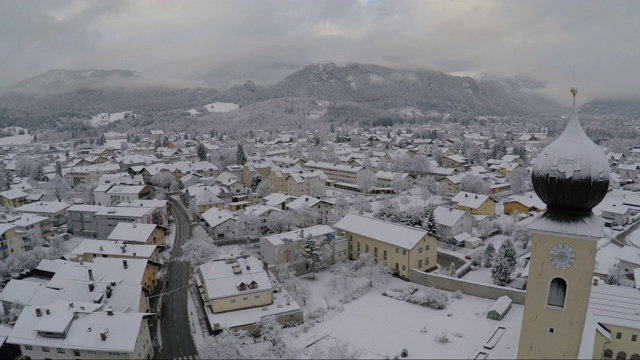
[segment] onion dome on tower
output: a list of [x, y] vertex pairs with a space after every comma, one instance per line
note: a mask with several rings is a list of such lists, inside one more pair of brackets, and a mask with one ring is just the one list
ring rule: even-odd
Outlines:
[[536, 160], [533, 170], [532, 179], [534, 190], [541, 200], [547, 204], [548, 211], [554, 213], [590, 213], [592, 209], [600, 203], [608, 191], [610, 170], [608, 162], [602, 149], [590, 140], [582, 128], [578, 119], [575, 102], [576, 88], [572, 88], [573, 100], [573, 110], [566, 128], [560, 136], [540, 153]]

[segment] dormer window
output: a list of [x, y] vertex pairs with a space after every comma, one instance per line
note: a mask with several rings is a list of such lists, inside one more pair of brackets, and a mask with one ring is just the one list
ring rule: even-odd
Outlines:
[[252, 281], [249, 285], [250, 290], [251, 289], [255, 289], [258, 288], [258, 285], [256, 281]]
[[247, 285], [243, 282], [238, 285], [238, 289], [241, 291], [243, 291], [247, 290]]

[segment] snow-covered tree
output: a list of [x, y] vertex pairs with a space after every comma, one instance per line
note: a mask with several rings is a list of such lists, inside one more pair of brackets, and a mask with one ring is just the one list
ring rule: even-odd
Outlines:
[[352, 347], [349, 341], [345, 340], [337, 340], [330, 344], [326, 344], [324, 345], [317, 343], [313, 350], [309, 356], [312, 359], [358, 359], [362, 356], [363, 352], [363, 348], [356, 348]]
[[151, 177], [150, 180], [152, 184], [165, 189], [170, 189], [173, 185], [174, 183], [177, 184], [174, 175], [169, 172], [159, 172]]
[[197, 155], [200, 161], [205, 161], [207, 158], [207, 150], [203, 143], [199, 143], [196, 149]]
[[409, 172], [413, 174], [425, 175], [426, 174], [430, 171], [430, 162], [429, 158], [425, 155], [421, 154], [416, 154], [412, 159], [412, 168]]
[[295, 211], [298, 222], [298, 226], [304, 228], [311, 226], [316, 224], [319, 217], [319, 213], [314, 209], [306, 206], [302, 206], [295, 210]]
[[255, 192], [258, 186], [263, 180], [262, 176], [258, 175], [254, 175], [252, 178], [251, 184], [250, 187], [252, 192]]
[[63, 177], [62, 170], [62, 164], [58, 161], [56, 161], [55, 164], [55, 173], [57, 176], [62, 178]]
[[394, 171], [399, 172], [411, 172], [412, 170], [413, 165], [413, 161], [411, 157], [409, 155], [405, 154], [400, 154], [393, 162], [393, 167]]
[[356, 197], [355, 198], [352, 204], [352, 207], [361, 214], [365, 212], [371, 212], [372, 210], [371, 204], [367, 198], [361, 195]]
[[518, 242], [522, 244], [523, 249], [526, 249], [531, 238], [531, 234], [530, 233], [525, 226], [517, 225], [513, 233], [513, 238], [514, 242]]
[[495, 284], [502, 286], [506, 285], [509, 281], [511, 275], [515, 269], [516, 261], [517, 261], [515, 249], [510, 239], [506, 239], [501, 245], [495, 258], [491, 272], [491, 276], [493, 279]]
[[275, 187], [271, 184], [269, 180], [265, 179], [264, 179], [256, 186], [255, 193], [256, 197], [261, 199], [275, 192]]
[[201, 226], [197, 226], [193, 230], [191, 238], [183, 244], [181, 248], [183, 253], [181, 260], [189, 262], [192, 268], [193, 268], [213, 260], [217, 259], [220, 253], [218, 247], [216, 246], [211, 238]]
[[226, 328], [216, 336], [207, 336], [203, 345], [199, 350], [199, 358], [204, 359], [250, 359], [254, 358], [251, 353], [248, 347], [242, 346], [247, 343], [253, 343], [253, 340], [247, 332], [243, 330], [230, 330]]
[[24, 308], [24, 305], [19, 302], [18, 300], [14, 300], [6, 313], [3, 314], [2, 318], [2, 322], [6, 324], [11, 324], [17, 320], [21, 313]]
[[3, 164], [0, 163], [0, 191], [5, 191], [9, 189], [10, 182], [9, 184], [7, 180], [8, 175], [6, 174], [10, 173], [8, 171]]
[[479, 176], [474, 174], [466, 174], [461, 180], [461, 187], [462, 191], [464, 191], [479, 194], [490, 194], [491, 190], [491, 185]]
[[356, 273], [358, 277], [362, 277], [367, 279], [371, 288], [378, 283], [382, 283], [388, 280], [388, 276], [390, 273], [390, 271], [385, 263], [381, 262], [377, 263], [371, 253], [361, 253], [354, 267], [357, 269]]
[[279, 323], [274, 315], [269, 315], [263, 317], [256, 323], [260, 336], [264, 341], [270, 342], [273, 347], [281, 346], [285, 346], [282, 331], [282, 325]]
[[315, 240], [309, 235], [305, 240], [303, 247], [300, 251], [300, 255], [304, 260], [307, 266], [307, 269], [312, 272], [313, 279], [315, 279], [315, 274], [321, 265], [323, 261], [324, 255], [322, 250]]
[[403, 178], [401, 173], [394, 173], [393, 177], [391, 181], [391, 186], [394, 190], [396, 194], [396, 196], [399, 195], [400, 191], [403, 189], [405, 182]]
[[261, 219], [256, 215], [252, 213], [242, 212], [238, 217], [235, 226], [234, 232], [237, 237], [255, 238], [260, 235]]
[[448, 275], [452, 277], [455, 277], [457, 268], [454, 262], [451, 262], [449, 267], [448, 270]]
[[419, 178], [416, 184], [419, 189], [424, 193], [438, 194], [440, 189], [439, 188], [438, 184], [433, 176], [424, 176]]
[[296, 219], [287, 211], [283, 212], [274, 211], [267, 217], [267, 221], [266, 223], [271, 233], [281, 233], [290, 230], [292, 226], [296, 223]]
[[431, 204], [427, 207], [426, 214], [426, 220], [423, 225], [424, 229], [427, 230], [428, 233], [432, 234], [436, 234], [438, 233], [438, 229], [437, 224], [435, 218], [435, 206]]
[[60, 177], [55, 177], [54, 179], [44, 184], [43, 187], [46, 191], [47, 195], [53, 196], [57, 201], [60, 201], [69, 199], [71, 192], [71, 188], [68, 183], [64, 178]]
[[243, 165], [246, 163], [247, 159], [246, 160], [246, 155], [243, 148], [241, 144], [238, 144], [236, 152], [236, 164], [239, 165]]
[[403, 196], [399, 198], [399, 202], [403, 205], [404, 209], [406, 209], [406, 207], [411, 201], [411, 199], [410, 198], [406, 196]]
[[367, 169], [372, 169], [373, 167], [372, 160], [368, 153], [363, 159], [362, 162], [362, 166]]
[[348, 213], [351, 206], [346, 197], [344, 194], [340, 194], [336, 199], [335, 204], [335, 213], [339, 214], [340, 218], [344, 216]]
[[493, 244], [494, 243], [488, 243], [485, 248], [483, 258], [483, 266], [486, 268], [491, 268], [492, 266], [495, 254], [495, 248]]
[[361, 191], [366, 195], [367, 195], [376, 184], [377, 179], [375, 175], [372, 171], [368, 169], [364, 169], [357, 174], [356, 182]]
[[529, 185], [530, 176], [527, 171], [527, 170], [520, 166], [520, 167], [516, 168], [508, 178], [508, 180], [511, 185], [511, 189], [513, 193], [521, 195], [530, 190], [530, 183]]

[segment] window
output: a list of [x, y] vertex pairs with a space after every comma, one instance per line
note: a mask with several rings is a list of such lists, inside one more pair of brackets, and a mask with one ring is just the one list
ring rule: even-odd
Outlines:
[[378, 257], [378, 251], [377, 247], [374, 247], [374, 257], [378, 258], [376, 257]]
[[30, 345], [25, 345], [24, 348], [25, 346], [25, 350], [33, 350], [33, 347]]
[[549, 289], [547, 305], [556, 307], [560, 308], [564, 308], [567, 285], [566, 281], [561, 278], [554, 278], [551, 282]]
[[231, 299], [230, 302], [232, 303], [236, 303], [236, 299]]
[[617, 332], [616, 337], [616, 339], [620, 339], [622, 338], [622, 334], [621, 332]]
[[64, 354], [66, 351], [64, 350], [66, 349], [60, 348], [55, 349], [57, 350], [57, 354], [58, 353]]
[[429, 251], [430, 247], [430, 246], [428, 243], [425, 247], [425, 251]]
[[50, 349], [47, 347], [42, 347], [42, 351], [45, 352], [50, 352]]
[[367, 244], [365, 244], [365, 252], [369, 252], [369, 245]]
[[635, 353], [630, 356], [630, 360], [640, 360], [640, 354], [636, 353]]
[[617, 359], [623, 360], [626, 359], [626, 352], [622, 351], [621, 351], [617, 353], [616, 358]]
[[402, 269], [403, 271], [406, 270], [406, 266], [404, 265], [402, 265]]
[[248, 297], [243, 297], [242, 300], [244, 301], [248, 301]]
[[256, 294], [254, 298], [256, 299], [259, 299], [260, 297], [259, 293], [257, 296]]
[[383, 250], [383, 260], [385, 260], [386, 262], [387, 258], [387, 251], [385, 250]]
[[349, 250], [353, 250], [353, 247], [351, 243], [349, 246]]
[[423, 248], [421, 247], [418, 248], [418, 253], [422, 253], [423, 252]]
[[613, 351], [611, 349], [607, 349], [604, 351], [603, 358], [607, 358], [611, 359], [613, 356]]
[[429, 257], [426, 257], [425, 261], [425, 265], [428, 265], [429, 263]]
[[94, 355], [98, 353], [97, 352], [92, 350], [88, 350], [87, 353], [88, 354]]
[[406, 251], [404, 248], [402, 251], [402, 255], [406, 255]]
[[74, 356], [80, 356], [80, 350], [75, 349], [73, 350]]
[[548, 332], [550, 333], [548, 334], [554, 334], [555, 332], [555, 328], [549, 328]]
[[360, 242], [357, 242], [357, 250], [359, 253], [360, 249]]
[[419, 260], [418, 263], [418, 268], [420, 268], [424, 265], [422, 265], [423, 261], [421, 260]]
[[636, 342], [637, 340], [637, 335], [633, 334], [635, 335], [632, 335], [631, 340], [632, 342]]
[[399, 248], [396, 248], [395, 251], [398, 255], [399, 252]]

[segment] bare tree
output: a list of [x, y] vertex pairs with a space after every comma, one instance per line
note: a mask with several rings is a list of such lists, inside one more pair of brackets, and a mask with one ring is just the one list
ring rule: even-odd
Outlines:
[[361, 191], [367, 195], [376, 184], [376, 176], [372, 171], [368, 169], [364, 169], [358, 173], [356, 180], [357, 184]]

